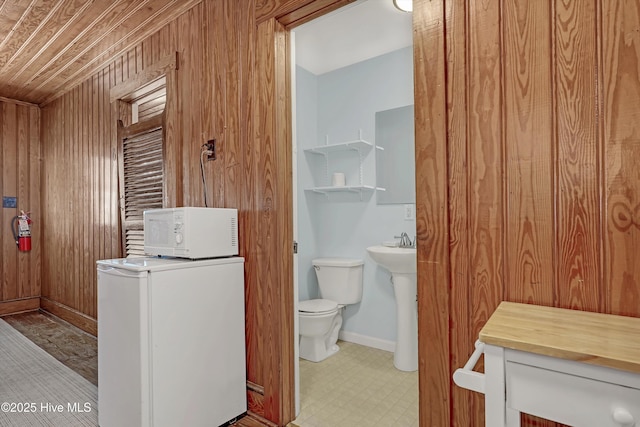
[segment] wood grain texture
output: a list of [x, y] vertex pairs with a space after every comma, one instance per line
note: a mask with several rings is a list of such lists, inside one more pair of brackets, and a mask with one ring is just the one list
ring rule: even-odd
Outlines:
[[443, 2], [422, 2], [414, 2], [413, 20], [414, 24], [414, 89], [416, 100], [415, 121], [415, 139], [416, 171], [416, 187], [421, 189], [416, 195], [416, 227], [418, 243], [417, 262], [418, 289], [430, 288], [429, 292], [418, 292], [419, 361], [420, 426], [442, 426], [450, 424], [451, 374], [449, 353], [450, 285], [448, 214], [448, 179], [446, 146], [447, 134], [447, 96], [443, 82], [445, 78], [445, 42], [444, 23], [447, 15]]
[[[17, 301], [39, 296], [41, 285], [40, 273], [42, 224], [40, 197], [41, 146], [40, 141], [40, 111], [36, 106], [0, 100], [0, 194], [4, 197], [17, 197], [17, 208], [3, 208], [0, 212], [1, 227], [0, 238], [0, 302]], [[32, 250], [28, 252], [19, 252], [11, 231], [12, 219], [22, 211], [29, 212], [34, 222], [31, 227]], [[5, 305], [5, 311], [14, 305]], [[22, 310], [19, 304], [14, 306]]]
[[166, 176], [174, 177], [174, 180], [165, 180], [164, 184], [163, 193], [165, 197], [164, 205], [169, 207], [172, 206], [183, 206], [183, 193], [181, 185], [183, 176], [181, 167], [182, 161], [182, 152], [180, 149], [180, 137], [182, 129], [181, 125], [182, 121], [178, 113], [181, 109], [181, 98], [179, 94], [178, 78], [176, 70], [172, 70], [166, 75], [167, 83], [166, 89], [167, 93], [164, 116], [165, 130], [165, 143], [163, 156], [165, 160], [164, 169]]
[[615, 314], [640, 316], [640, 266], [637, 255], [640, 248], [640, 169], [637, 164], [640, 157], [640, 45], [640, 4], [636, 2], [613, 3], [602, 10], [602, 33], [603, 65], [602, 86], [604, 138], [604, 180], [602, 184], [605, 200], [605, 247], [604, 262], [607, 305], [606, 310]]
[[[247, 378], [261, 387], [264, 393], [250, 393], [252, 410], [257, 418], [280, 425], [293, 419], [293, 307], [291, 236], [291, 163], [287, 89], [289, 82], [287, 60], [278, 63], [275, 58], [287, 58], [287, 35], [282, 26], [274, 21], [268, 33], [274, 40], [262, 39], [258, 42], [253, 12], [248, 14], [246, 6], [253, 10], [252, 2], [216, 1], [203, 2], [113, 61], [85, 82], [78, 90], [74, 89], [43, 107], [43, 133], [49, 158], [43, 201], [48, 207], [47, 225], [53, 234], [47, 238], [47, 256], [43, 263], [43, 303], [72, 322], [86, 323], [86, 319], [96, 319], [96, 293], [95, 260], [120, 256], [120, 231], [117, 186], [117, 131], [116, 124], [119, 108], [110, 103], [111, 90], [136, 78], [171, 52], [178, 52], [177, 68], [167, 72], [165, 162], [166, 185], [165, 202], [167, 206], [204, 206], [199, 164], [200, 146], [209, 139], [216, 138], [219, 150], [217, 161], [205, 163], [205, 176], [208, 181], [210, 206], [238, 207], [239, 211], [240, 253], [246, 258], [245, 273], [247, 325]], [[265, 86], [255, 81], [258, 43], [268, 49], [260, 53], [262, 63], [273, 71], [260, 77]], [[71, 259], [60, 261], [59, 254], [74, 253], [72, 244], [78, 244], [81, 267], [76, 269]], [[86, 151], [88, 179], [76, 191], [72, 188], [84, 175], [75, 164], [83, 164]], [[85, 218], [83, 206], [88, 206], [89, 226], [79, 228], [74, 225]], [[273, 78], [275, 70], [284, 72], [283, 77]], [[259, 119], [269, 123], [269, 127], [260, 128]]]
[[[120, 57], [185, 12], [198, 4], [201, 0], [144, 0], [140, 1], [122, 0], [109, 2], [81, 0], [33, 1], [25, 8], [26, 3], [18, 0], [6, 0], [0, 12], [0, 21], [3, 25], [0, 41], [0, 95], [39, 104], [46, 104], [86, 80], [112, 61], [121, 62]], [[122, 62], [119, 71], [121, 77], [131, 70], [122, 67]]]
[[[48, 246], [53, 249], [43, 264], [43, 274], [48, 283], [43, 288], [43, 296], [92, 317], [96, 317], [95, 286], [95, 260], [116, 257], [121, 255], [117, 176], [117, 131], [115, 119], [119, 110], [110, 103], [110, 90], [127, 77], [130, 69], [136, 69], [139, 63], [136, 57], [127, 55], [116, 61], [93, 77], [43, 109], [45, 128], [44, 137], [49, 143], [45, 154], [51, 161], [46, 163], [43, 198], [48, 207], [47, 212], [48, 224], [51, 231], [46, 238]], [[77, 269], [55, 262], [54, 257], [61, 253], [68, 253]], [[138, 74], [132, 74], [130, 78], [139, 80]], [[60, 192], [59, 188], [66, 188], [66, 192]], [[170, 196], [176, 198], [174, 190]], [[171, 130], [176, 129], [172, 122]], [[145, 64], [152, 70], [151, 64]], [[141, 53], [141, 48], [134, 51]]]
[[[468, 171], [466, 167], [468, 163], [467, 142], [467, 108], [459, 108], [466, 105], [468, 94], [467, 87], [468, 64], [466, 60], [468, 37], [466, 21], [466, 0], [458, 0], [446, 3], [446, 26], [452, 30], [446, 33], [447, 59], [447, 79], [450, 83], [447, 87], [447, 132], [451, 149], [448, 161], [449, 171], [449, 217], [453, 219], [449, 226], [450, 286], [451, 347], [456, 350], [451, 352], [451, 366], [463, 366], [470, 355], [467, 337], [473, 335], [470, 329], [469, 305], [470, 301], [469, 268], [469, 257], [468, 206], [469, 188], [467, 184]], [[482, 411], [478, 416], [474, 416], [475, 411], [480, 411], [484, 406], [479, 394], [451, 385], [451, 405], [458, 409], [460, 416], [452, 420], [452, 425], [459, 427], [471, 427], [475, 425], [474, 420], [483, 418]], [[454, 38], [453, 34], [461, 33], [467, 36]]]
[[[640, 239], [637, 210], [640, 178], [638, 171], [638, 113], [640, 109], [640, 85], [639, 52], [640, 5], [636, 2], [621, 3], [557, 0], [550, 2], [527, 2], [518, 0], [457, 2], [453, 0], [443, 2], [448, 13], [444, 33], [449, 56], [445, 76], [440, 82], [448, 91], [447, 125], [448, 193], [437, 200], [449, 202], [450, 306], [449, 361], [435, 359], [446, 369], [454, 369], [466, 361], [478, 332], [501, 300], [515, 301], [640, 317], [640, 274], [635, 257]], [[483, 425], [481, 401], [463, 401], [464, 392], [453, 389], [450, 425]], [[523, 415], [522, 426], [556, 426], [551, 422]], [[416, 121], [420, 110], [429, 111], [431, 103], [416, 90]], [[438, 74], [422, 72], [416, 55], [416, 74], [438, 79]], [[444, 405], [443, 401], [425, 400], [421, 393], [421, 405]], [[416, 169], [418, 176], [429, 166], [417, 160]], [[433, 339], [420, 332], [420, 346]], [[430, 191], [430, 187], [417, 186], [417, 194]], [[462, 235], [469, 240], [466, 254]], [[419, 9], [421, 0], [413, 3]]]
[[503, 50], [504, 84], [504, 142], [506, 186], [505, 190], [505, 234], [510, 237], [506, 240], [504, 249], [506, 270], [505, 279], [509, 284], [503, 295], [506, 300], [554, 305], [554, 212], [552, 164], [552, 154], [555, 142], [552, 131], [552, 82], [550, 74], [552, 56], [549, 51], [551, 32], [549, 26], [550, 16], [549, 3], [513, 0], [504, 3]]
[[287, 14], [292, 13], [299, 9], [304, 8], [316, 2], [313, 0], [255, 0], [255, 10], [254, 14], [256, 23], [261, 23], [271, 19], [277, 18]]
[[[262, 215], [255, 209], [257, 196], [253, 188], [258, 178], [257, 166], [258, 162], [258, 146], [246, 143], [239, 153], [242, 165], [240, 181], [250, 183], [251, 187], [242, 191], [240, 202], [243, 208], [239, 213], [239, 225], [240, 255], [245, 256], [245, 300], [246, 314], [247, 380], [262, 385], [266, 366], [263, 362], [265, 348], [262, 344], [264, 339], [262, 309], [266, 290], [260, 287], [259, 282], [260, 271], [258, 266], [259, 256], [257, 245], [258, 234], [254, 231], [258, 229]], [[255, 139], [257, 131], [255, 100], [257, 99], [256, 69], [255, 63], [256, 47], [256, 32], [254, 8], [250, 8], [251, 13], [246, 14], [236, 9], [236, 16], [241, 27], [247, 29], [247, 37], [240, 38], [238, 45], [238, 61], [240, 65], [240, 83], [239, 92], [241, 101], [239, 108], [240, 122], [246, 124], [237, 130], [241, 142]], [[255, 394], [251, 411], [264, 417], [264, 387], [261, 394]]]
[[30, 311], [38, 310], [40, 306], [40, 301], [39, 297], [29, 297], [31, 298], [18, 299], [7, 301], [0, 301], [0, 316]]
[[4, 97], [0, 96], [0, 102], [3, 102], [10, 103], [18, 105], [29, 106], [38, 107], [38, 105], [36, 104], [26, 102], [9, 98]]
[[487, 344], [539, 354], [632, 372], [640, 374], [640, 342], [636, 339], [640, 331], [640, 318], [629, 317], [559, 308], [507, 302], [502, 302], [497, 308], [479, 334], [480, 340]]
[[604, 310], [604, 290], [600, 285], [602, 276], [599, 261], [599, 240], [596, 232], [600, 229], [598, 171], [599, 163], [597, 130], [598, 124], [595, 114], [597, 94], [593, 83], [597, 77], [597, 57], [592, 53], [597, 51], [595, 2], [589, 1], [559, 1], [555, 3], [554, 25], [556, 53], [555, 69], [556, 83], [556, 102], [557, 158], [555, 175], [557, 215], [557, 285], [556, 306], [593, 311]]
[[[477, 1], [470, 4], [468, 22], [468, 91], [469, 103], [466, 111], [459, 112], [467, 116], [468, 154], [468, 168], [464, 179], [469, 187], [468, 202], [468, 217], [460, 216], [467, 228], [458, 232], [467, 234], [469, 241], [469, 316], [471, 337], [476, 335], [502, 297], [504, 276], [503, 245], [504, 238], [503, 185], [504, 164], [501, 143], [504, 137], [504, 126], [500, 108], [503, 101], [502, 84], [502, 72], [500, 3]], [[485, 413], [480, 402], [474, 400], [475, 419]], [[457, 106], [453, 106], [453, 113], [457, 113]], [[461, 167], [455, 163], [451, 167]], [[449, 183], [452, 188], [457, 184]], [[458, 151], [466, 147], [457, 147]]]
[[[2, 162], [3, 166], [2, 171], [3, 178], [2, 183], [3, 193], [17, 198], [19, 173], [18, 166], [18, 147], [16, 135], [16, 126], [17, 122], [16, 113], [16, 104], [2, 104], [0, 112], [2, 123], [2, 134], [3, 138], [2, 151]], [[17, 291], [17, 286], [19, 278], [17, 266], [18, 264], [18, 256], [23, 257], [18, 252], [15, 241], [12, 235], [7, 232], [2, 233], [3, 239], [3, 268], [2, 287], [0, 297], [3, 300], [10, 300], [18, 298]], [[20, 207], [14, 209], [2, 210], [3, 216], [2, 224], [10, 224], [14, 217], [20, 213]]]
[[272, 422], [262, 417], [261, 417], [250, 411], [248, 411], [247, 415], [240, 419], [235, 423], [230, 425], [241, 427], [276, 427], [279, 425]]
[[92, 335], [97, 337], [97, 320], [88, 316], [77, 310], [72, 309], [65, 305], [56, 302], [46, 297], [41, 297], [39, 304], [41, 309], [58, 317], [66, 321]]
[[284, 25], [287, 30], [303, 24], [351, 3], [356, 0], [317, 0], [304, 6], [296, 9], [291, 12], [278, 16], [278, 22]]
[[295, 416], [292, 395], [272, 391], [293, 389], [293, 252], [292, 184], [290, 95], [288, 35], [283, 26], [273, 19], [258, 25], [256, 37], [256, 66], [261, 72], [256, 75], [256, 127], [261, 130], [257, 135], [257, 182], [253, 189], [256, 195], [256, 209], [260, 214], [261, 231], [257, 240], [258, 271], [262, 271], [258, 281], [260, 288], [272, 290], [263, 296], [263, 322], [278, 325], [262, 332], [266, 334], [264, 383], [265, 391], [265, 418], [272, 420], [291, 420]]
[[290, 34], [280, 22], [276, 27], [275, 42], [276, 58], [275, 65], [276, 72], [275, 89], [276, 96], [275, 109], [276, 130], [275, 134], [276, 152], [277, 187], [279, 208], [276, 214], [278, 264], [280, 272], [276, 286], [281, 286], [281, 294], [276, 301], [279, 306], [278, 320], [281, 336], [280, 347], [275, 350], [280, 354], [278, 386], [273, 389], [280, 397], [280, 420], [292, 420], [296, 417], [294, 395], [283, 391], [294, 390], [294, 366], [297, 362], [294, 357], [294, 346], [298, 337], [294, 336], [294, 319], [297, 313], [292, 310], [294, 306], [293, 251], [293, 190], [292, 181], [293, 177], [292, 128], [291, 70], [290, 51], [291, 47]]
[[[136, 97], [135, 92], [140, 90], [145, 87], [158, 80], [172, 70], [177, 69], [178, 61], [178, 56], [177, 52], [165, 56], [154, 62], [153, 66], [150, 66], [139, 72], [133, 73], [127, 72], [126, 80], [112, 88], [110, 92], [110, 102], [121, 99], [125, 101], [130, 101]], [[135, 61], [127, 56], [127, 70], [136, 65]]]
[[[482, 399], [452, 389], [451, 374], [468, 357], [479, 330], [503, 298], [640, 317], [640, 271], [635, 258], [640, 242], [637, 208], [640, 192], [639, 157], [640, 71], [637, 66], [640, 19], [637, 3], [556, 0], [549, 2], [500, 1], [414, 0], [418, 280], [433, 292], [419, 292], [420, 390], [421, 426], [482, 425]], [[264, 388], [251, 403], [259, 415], [276, 423], [289, 422], [293, 390], [289, 370], [291, 364], [290, 257], [288, 147], [286, 33], [282, 18], [304, 7], [304, 14], [314, 13], [312, 0], [208, 0], [117, 55], [75, 89], [48, 103], [42, 110], [42, 206], [46, 206], [42, 223], [42, 296], [95, 320], [95, 259], [117, 257], [119, 232], [115, 146], [116, 135], [109, 102], [109, 89], [169, 53], [179, 51], [179, 68], [167, 75], [167, 169], [169, 175], [166, 206], [204, 204], [197, 159], [202, 142], [215, 136], [221, 143], [221, 159], [206, 166], [211, 203], [239, 207], [241, 254], [246, 258], [245, 273], [247, 323], [248, 379]], [[13, 185], [15, 178], [3, 167], [16, 148], [2, 146], [0, 185]], [[71, 256], [61, 261], [57, 254], [74, 255], [85, 266], [74, 276]], [[7, 113], [3, 103], [1, 125], [11, 135], [19, 130], [2, 119]], [[3, 255], [2, 274], [15, 274]], [[523, 426], [550, 424], [526, 417]], [[73, 188], [83, 177], [88, 176], [85, 188]], [[77, 256], [70, 245], [82, 242]], [[76, 228], [87, 217], [90, 225]]]
[[230, 426], [247, 427], [275, 427], [278, 425], [273, 423], [250, 412], [247, 415], [240, 419], [235, 423]]
[[110, 132], [112, 110], [109, 100], [109, 87], [97, 86], [96, 82], [110, 83], [108, 76], [102, 75], [84, 83], [43, 110], [43, 139], [48, 144], [43, 149], [43, 156], [49, 160], [43, 164], [42, 201], [47, 208], [43, 214], [47, 232], [43, 237], [43, 244], [46, 249], [42, 265], [43, 282], [42, 296], [56, 303], [95, 319], [97, 314], [95, 260], [120, 256], [120, 238], [117, 203], [117, 178], [116, 135]]
[[[253, 217], [252, 228], [246, 231], [254, 235], [250, 250], [254, 260], [253, 271], [252, 288], [254, 308], [260, 308], [254, 312], [255, 319], [248, 320], [255, 326], [267, 323], [274, 315], [274, 302], [267, 291], [272, 284], [270, 280], [278, 273], [272, 269], [276, 266], [268, 256], [276, 250], [268, 244], [275, 245], [273, 233], [272, 214], [273, 209], [271, 195], [273, 183], [271, 173], [273, 166], [268, 149], [273, 149], [273, 123], [269, 119], [273, 112], [269, 103], [273, 96], [274, 89], [270, 83], [273, 79], [273, 67], [275, 21], [271, 20], [258, 26], [256, 30], [255, 56], [256, 72], [252, 89], [255, 108], [252, 109], [255, 135], [250, 136], [258, 141], [252, 150], [254, 179], [251, 190], [253, 204], [250, 212]], [[255, 376], [250, 380], [265, 387], [273, 387], [278, 380], [270, 368], [277, 366], [279, 357], [273, 352], [277, 346], [273, 341], [275, 335], [281, 335], [274, 330], [259, 328], [252, 330], [252, 341], [258, 351], [251, 358], [250, 366], [261, 365], [256, 372], [260, 377]], [[279, 412], [280, 406], [280, 396], [268, 396], [264, 393], [259, 407], [263, 412], [257, 414], [268, 418]], [[254, 233], [255, 227], [266, 224], [266, 229], [260, 233]], [[266, 104], [264, 108], [258, 108], [261, 102]], [[274, 292], [280, 293], [278, 287]], [[269, 400], [276, 398], [274, 403]], [[268, 341], [266, 346], [261, 344]], [[265, 141], [265, 137], [271, 140]]]

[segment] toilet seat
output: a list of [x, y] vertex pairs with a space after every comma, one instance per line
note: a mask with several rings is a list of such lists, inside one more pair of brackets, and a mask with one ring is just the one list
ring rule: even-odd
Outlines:
[[311, 317], [316, 316], [320, 316], [330, 314], [337, 312], [338, 308], [338, 304], [334, 301], [323, 299], [315, 299], [311, 300], [299, 301], [298, 312], [302, 315]]

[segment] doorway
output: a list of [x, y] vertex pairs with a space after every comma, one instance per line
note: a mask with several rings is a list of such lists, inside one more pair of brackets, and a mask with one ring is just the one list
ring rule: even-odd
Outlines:
[[[377, 112], [406, 106], [413, 103], [413, 84], [401, 89], [385, 80], [376, 81], [376, 72], [369, 71], [373, 66], [391, 82], [397, 77], [412, 83], [412, 29], [411, 16], [394, 9], [392, 0], [369, 0], [355, 2], [291, 31], [292, 74], [293, 216], [294, 240], [298, 242], [299, 252], [294, 257], [294, 310], [297, 315], [297, 301], [318, 298], [318, 284], [310, 261], [316, 257], [342, 257], [362, 259], [365, 263], [365, 286], [362, 303], [346, 307], [339, 345], [343, 347], [343, 354], [352, 353], [362, 347], [365, 352], [371, 349], [376, 360], [391, 355], [388, 362], [393, 375], [392, 357], [395, 341], [395, 305], [389, 274], [368, 258], [365, 249], [369, 245], [391, 240], [403, 231], [415, 236], [415, 216], [406, 217], [406, 208], [415, 213], [415, 201], [384, 205], [379, 202], [376, 187], [376, 148], [363, 152], [318, 156], [310, 152], [314, 145], [329, 145], [351, 140], [371, 141], [375, 147], [375, 118]], [[354, 191], [326, 193], [317, 189], [332, 185], [333, 173], [342, 170], [346, 184]], [[296, 415], [301, 412], [299, 365], [296, 345], [295, 363]], [[369, 80], [374, 87], [360, 92], [361, 98], [355, 99], [351, 90], [360, 82]], [[315, 372], [321, 372], [318, 367], [335, 365], [341, 353], [313, 366]], [[404, 35], [394, 34], [393, 19], [403, 26]], [[341, 100], [331, 108], [329, 99], [341, 97]], [[309, 41], [323, 41], [324, 46], [310, 45]], [[368, 24], [379, 39], [367, 33]], [[365, 380], [371, 380], [375, 373], [365, 373]], [[368, 109], [359, 109], [358, 104], [368, 105]], [[294, 332], [298, 337], [296, 314]], [[336, 44], [326, 35], [335, 35]], [[413, 393], [417, 403], [417, 386]], [[407, 60], [406, 65], [396, 65]]]

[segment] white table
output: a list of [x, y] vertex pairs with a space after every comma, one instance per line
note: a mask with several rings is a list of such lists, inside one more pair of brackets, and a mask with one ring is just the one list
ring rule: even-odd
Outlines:
[[[640, 318], [618, 316], [522, 304], [502, 302], [482, 330], [474, 353], [465, 366], [453, 373], [456, 385], [485, 394], [486, 427], [520, 427], [520, 412], [573, 426], [588, 427], [640, 427]], [[483, 353], [485, 369], [484, 374], [472, 370]]]

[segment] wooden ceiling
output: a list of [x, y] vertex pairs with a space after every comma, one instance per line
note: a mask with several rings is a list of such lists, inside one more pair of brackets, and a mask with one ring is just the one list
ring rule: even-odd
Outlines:
[[117, 56], [128, 50], [201, 1], [197, 0], [0, 0], [0, 97], [42, 105], [47, 103], [69, 90], [99, 70]]

